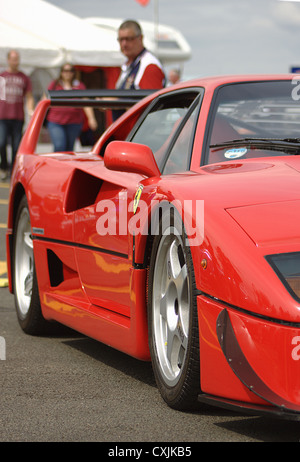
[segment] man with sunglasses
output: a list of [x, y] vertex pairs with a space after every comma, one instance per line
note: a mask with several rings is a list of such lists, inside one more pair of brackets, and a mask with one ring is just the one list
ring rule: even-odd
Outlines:
[[[135, 20], [127, 20], [120, 25], [118, 32], [118, 39], [121, 51], [127, 58], [126, 62], [122, 65], [120, 75], [116, 85], [116, 89], [159, 89], [164, 87], [166, 79], [162, 65], [158, 59], [149, 51], [145, 47], [143, 41], [143, 34], [140, 26]], [[115, 111], [112, 113], [115, 121], [124, 111]]]
[[161, 64], [155, 56], [144, 47], [142, 30], [139, 24], [135, 21], [131, 20], [127, 20], [120, 25], [118, 32], [118, 40], [120, 44], [121, 52], [126, 56], [127, 60], [122, 66], [120, 76], [116, 86], [116, 88], [123, 89], [159, 89], [165, 87], [165, 74]]

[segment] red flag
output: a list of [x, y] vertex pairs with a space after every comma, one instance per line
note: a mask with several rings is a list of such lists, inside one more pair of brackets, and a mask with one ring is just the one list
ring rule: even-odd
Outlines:
[[147, 6], [150, 0], [135, 0], [143, 6]]

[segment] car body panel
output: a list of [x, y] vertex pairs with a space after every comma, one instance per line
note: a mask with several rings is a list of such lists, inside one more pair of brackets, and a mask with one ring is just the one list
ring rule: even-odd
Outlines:
[[[190, 246], [195, 271], [200, 347], [200, 381], [202, 394], [214, 401], [236, 403], [238, 408], [251, 408], [254, 413], [267, 409], [276, 414], [297, 417], [300, 410], [298, 351], [297, 338], [300, 342], [300, 302], [288, 292], [266, 257], [270, 255], [300, 252], [300, 187], [300, 157], [295, 155], [222, 161], [208, 165], [203, 164], [206, 139], [210, 127], [216, 92], [221, 86], [239, 82], [291, 80], [291, 76], [230, 76], [202, 79], [177, 85], [174, 89], [165, 89], [147, 97], [132, 107], [105, 132], [89, 153], [34, 154], [40, 128], [50, 100], [44, 101], [38, 106], [20, 146], [11, 184], [8, 221], [7, 246], [10, 291], [14, 291], [11, 270], [11, 256], [15, 211], [20, 195], [26, 194], [30, 211], [35, 260], [42, 310], [45, 319], [58, 321], [111, 346], [143, 360], [150, 360], [147, 333], [147, 280], [150, 224], [158, 214], [160, 204], [175, 204], [182, 216]], [[144, 148], [145, 166], [136, 155], [143, 147], [126, 142], [135, 124], [139, 125], [144, 112], [157, 100], [175, 92], [198, 87], [202, 91], [198, 118], [193, 140], [190, 170], [161, 176], [155, 160]], [[186, 204], [190, 201], [201, 203], [199, 210], [186, 212], [177, 204]], [[111, 224], [106, 213], [108, 207], [115, 216]], [[230, 345], [236, 345], [236, 349], [225, 348], [227, 336]], [[134, 231], [124, 225], [124, 216], [126, 225], [130, 222]], [[122, 148], [125, 152], [124, 163], [121, 159]], [[140, 206], [135, 210], [135, 200]]]

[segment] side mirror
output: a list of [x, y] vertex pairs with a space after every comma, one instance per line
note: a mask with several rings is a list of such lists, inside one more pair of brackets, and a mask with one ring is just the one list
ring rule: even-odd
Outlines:
[[122, 141], [112, 141], [107, 145], [104, 155], [104, 163], [107, 168], [111, 170], [135, 173], [147, 176], [147, 177], [160, 176], [160, 172], [157, 165], [152, 152], [148, 146], [140, 144]]

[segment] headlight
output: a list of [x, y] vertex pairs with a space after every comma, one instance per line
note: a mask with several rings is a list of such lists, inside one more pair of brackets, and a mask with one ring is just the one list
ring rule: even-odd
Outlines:
[[267, 256], [266, 258], [277, 274], [289, 291], [297, 301], [300, 301], [300, 252], [295, 252], [293, 253], [282, 254]]

